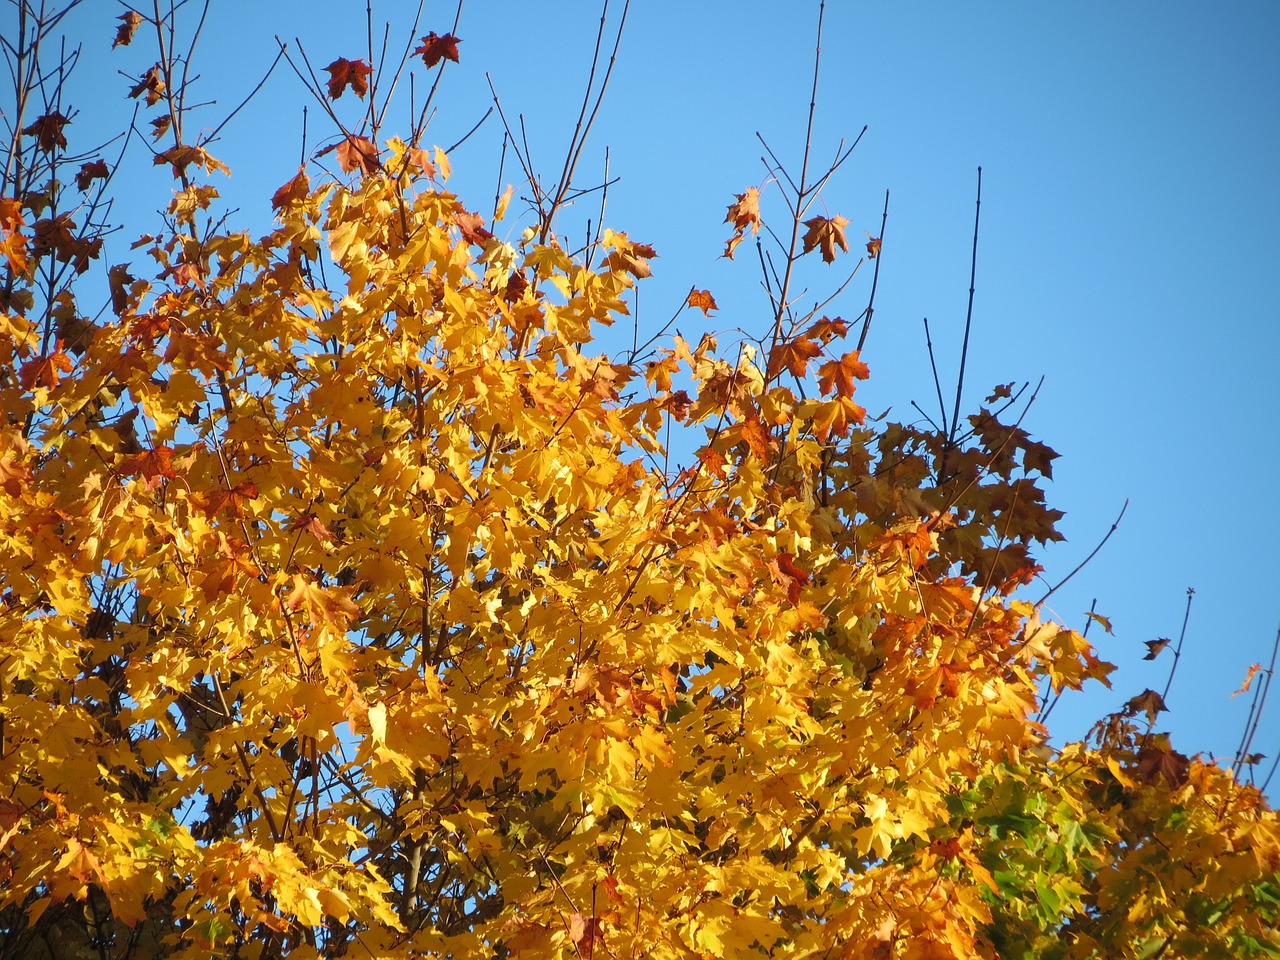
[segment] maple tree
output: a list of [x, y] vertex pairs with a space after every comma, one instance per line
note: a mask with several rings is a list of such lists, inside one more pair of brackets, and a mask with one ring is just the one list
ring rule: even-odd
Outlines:
[[[839, 263], [849, 254], [845, 216], [809, 214], [851, 145], [820, 178], [776, 176], [768, 189], [788, 192], [766, 329], [723, 350], [713, 335], [605, 350], [597, 331], [629, 315], [628, 294], [651, 273], [654, 247], [601, 227], [574, 253], [555, 228], [589, 123], [576, 129], [561, 183], [545, 189], [519, 150], [527, 219], [510, 214], [510, 190], [487, 219], [448, 190], [449, 160], [414, 123], [407, 140], [334, 119], [339, 178], [305, 166], [273, 194], [274, 226], [259, 236], [224, 228], [208, 177], [225, 169], [187, 129], [181, 79], [164, 48], [126, 93], [157, 110], [155, 158], [177, 181], [165, 232], [138, 242], [153, 264], [104, 264], [103, 206], [114, 170], [103, 157], [69, 158], [62, 110], [11, 117], [0, 226], [0, 957], [1151, 957], [1280, 955], [1280, 820], [1235, 768], [1178, 752], [1155, 726], [1164, 697], [1146, 690], [1083, 741], [1054, 747], [1041, 720], [1053, 695], [1109, 677], [1089, 640], [1021, 594], [1038, 572], [1034, 548], [1059, 537], [1042, 489], [1055, 455], [1009, 415], [1026, 391], [998, 387], [973, 417], [920, 425], [872, 422], [854, 397], [875, 366], [866, 352], [876, 281], [856, 321], [799, 309], [792, 286], [804, 258]], [[338, 57], [310, 87], [321, 104], [376, 96], [373, 59]], [[765, 226], [761, 188], [749, 187], [729, 205], [726, 256]], [[20, 1], [19, 91], [57, 22]], [[412, 51], [434, 70], [459, 61], [456, 23]], [[144, 24], [173, 30], [172, 14], [127, 11], [114, 44], [131, 48]], [[672, 464], [671, 430], [696, 440], [687, 464]], [[711, 316], [713, 292], [693, 288], [682, 303]], [[866, 256], [881, 261], [884, 221]]]

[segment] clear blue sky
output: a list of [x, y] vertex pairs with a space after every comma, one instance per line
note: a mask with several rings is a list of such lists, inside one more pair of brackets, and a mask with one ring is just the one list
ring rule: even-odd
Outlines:
[[[998, 382], [1047, 379], [1024, 425], [1061, 454], [1049, 492], [1068, 540], [1047, 553], [1049, 580], [1060, 579], [1097, 544], [1128, 497], [1129, 513], [1100, 556], [1050, 603], [1076, 627], [1093, 598], [1115, 626], [1114, 638], [1090, 631], [1104, 658], [1121, 664], [1115, 689], [1063, 702], [1052, 725], [1064, 737], [1148, 686], [1162, 690], [1171, 659], [1143, 665], [1144, 641], [1178, 634], [1187, 586], [1198, 590], [1167, 721], [1181, 750], [1233, 753], [1250, 698], [1228, 699], [1251, 663], [1266, 659], [1280, 619], [1280, 556], [1270, 543], [1280, 454], [1277, 389], [1280, 172], [1280, 5], [1260, 0], [1207, 6], [1192, 2], [899, 4], [828, 2], [815, 141], [820, 158], [868, 124], [864, 140], [826, 194], [826, 210], [850, 218], [850, 239], [877, 231], [884, 190], [893, 191], [875, 323], [864, 356], [873, 370], [859, 397], [870, 410], [912, 419], [911, 400], [935, 409], [920, 319], [929, 317], [946, 379], [958, 353], [967, 291], [976, 167], [984, 167], [983, 219], [968, 396], [970, 409]], [[797, 163], [808, 99], [817, 3], [635, 0], [616, 72], [583, 163], [597, 171], [609, 146], [612, 173], [624, 179], [610, 191], [607, 223], [657, 247], [655, 279], [642, 290], [641, 324], [659, 327], [692, 285], [711, 289], [722, 309], [708, 323], [682, 318], [686, 337], [710, 328], [762, 330], [767, 306], [748, 258], [721, 260], [725, 208], [735, 194], [764, 180], [757, 129], [784, 160]], [[489, 107], [488, 70], [510, 116], [525, 114], [534, 159], [553, 179], [579, 106], [600, 8], [595, 0], [534, 5], [508, 0], [467, 0], [459, 29], [461, 65], [449, 65], [428, 142], [450, 145]], [[200, 120], [212, 127], [256, 82], [275, 54], [274, 34], [301, 40], [317, 70], [337, 57], [367, 57], [363, 3], [215, 0], [196, 58], [201, 97], [220, 100]], [[284, 65], [211, 151], [234, 169], [231, 181], [214, 181], [240, 208], [236, 222], [262, 230], [269, 220], [268, 197], [296, 168], [305, 90]], [[151, 63], [139, 49], [110, 50], [116, 5], [91, 0], [68, 25], [86, 44], [69, 136], [114, 129], [131, 106], [119, 68], [138, 73]], [[502, 129], [493, 117], [454, 157], [455, 187], [473, 210], [489, 208]], [[128, 228], [111, 255], [153, 224], [171, 183], [136, 150], [128, 202], [116, 211]], [[374, 3], [375, 35], [389, 19], [400, 44], [417, 3], [382, 0]], [[1255, 750], [1280, 753], [1280, 703], [1275, 703]], [[431, 0], [421, 30], [449, 31], [454, 9]], [[832, 311], [855, 317], [866, 301], [863, 281]], [[313, 102], [311, 144], [330, 131]], [[336, 108], [353, 120], [360, 105], [348, 92]], [[818, 291], [836, 275], [817, 270], [808, 277]]]

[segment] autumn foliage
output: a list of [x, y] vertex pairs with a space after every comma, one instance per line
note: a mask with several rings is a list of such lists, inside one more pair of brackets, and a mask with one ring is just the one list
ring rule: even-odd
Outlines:
[[[872, 315], [802, 314], [781, 288], [755, 339], [665, 336], [642, 349], [603, 347], [599, 329], [628, 318], [630, 292], [649, 275], [654, 248], [607, 229], [577, 252], [555, 233], [556, 194], [528, 181], [486, 217], [449, 190], [449, 156], [423, 142], [340, 126], [330, 140], [340, 171], [282, 169], [266, 233], [234, 232], [209, 215], [219, 162], [183, 132], [163, 62], [132, 93], [171, 115], [154, 156], [177, 177], [166, 233], [141, 239], [133, 262], [108, 265], [86, 202], [107, 185], [107, 167], [65, 170], [64, 116], [23, 119], [0, 219], [0, 957], [779, 957], [912, 958], [1280, 956], [1280, 820], [1234, 771], [1179, 752], [1152, 726], [1164, 704], [1150, 691], [1099, 724], [1089, 740], [1055, 748], [1038, 718], [1046, 696], [1109, 676], [1091, 643], [1024, 595], [1059, 516], [1043, 499], [1055, 454], [1018, 424], [1017, 392], [1000, 388], [961, 425], [873, 423], [856, 400], [875, 353], [862, 344]], [[796, 205], [791, 263], [855, 259], [842, 216], [808, 216]], [[315, 92], [338, 105], [371, 93], [369, 60], [337, 57]], [[762, 193], [752, 186], [729, 204], [727, 254], [760, 234]], [[459, 61], [458, 38], [442, 27], [414, 51], [431, 70]], [[715, 320], [712, 291], [693, 289], [684, 307]], [[146, 13], [123, 15], [116, 43], [129, 47]], [[677, 463], [673, 431], [694, 451]]]

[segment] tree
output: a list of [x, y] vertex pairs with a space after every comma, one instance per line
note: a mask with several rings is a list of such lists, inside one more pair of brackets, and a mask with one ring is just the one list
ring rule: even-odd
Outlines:
[[[1229, 769], [1180, 753], [1153, 727], [1163, 699], [1151, 690], [1100, 723], [1088, 741], [1052, 748], [1040, 718], [1049, 696], [1108, 676], [1089, 641], [1020, 595], [1036, 571], [1033, 548], [1057, 536], [1041, 487], [1055, 455], [1009, 415], [1027, 394], [999, 387], [975, 415], [933, 426], [870, 423], [855, 398], [875, 295], [854, 321], [798, 309], [791, 280], [804, 261], [845, 262], [847, 220], [813, 214], [812, 202], [841, 161], [816, 179], [776, 169], [787, 212], [771, 232], [753, 187], [729, 204], [727, 255], [759, 230], [780, 238], [767, 328], [728, 347], [670, 337], [602, 352], [596, 330], [623, 317], [656, 252], [625, 234], [599, 229], [579, 251], [556, 229], [590, 122], [577, 129], [560, 180], [545, 189], [523, 155], [524, 232], [503, 232], [511, 195], [486, 220], [448, 190], [448, 155], [425, 147], [421, 121], [402, 139], [381, 137], [379, 109], [352, 130], [333, 111], [336, 177], [300, 170], [272, 198], [276, 226], [261, 237], [228, 229], [212, 212], [219, 161], [186, 132], [183, 72], [165, 41], [174, 15], [125, 13], [116, 42], [150, 28], [162, 49], [131, 91], [155, 112], [156, 156], [178, 180], [166, 232], [140, 241], [155, 268], [111, 265], [97, 294], [111, 165], [70, 155], [56, 95], [35, 116], [34, 93], [70, 64], [41, 62], [58, 20], [23, 2], [1, 219], [5, 265], [0, 321], [0, 723], [0, 957], [470, 957], [474, 956], [1093, 957], [1278, 956], [1280, 824], [1261, 794]], [[368, 61], [335, 60], [320, 103], [374, 95]], [[430, 70], [459, 60], [457, 36], [428, 32], [414, 52]], [[687, 464], [672, 464], [670, 432], [698, 438]], [[712, 292], [693, 289], [686, 307], [714, 311]], [[107, 320], [90, 319], [92, 296], [110, 301]]]

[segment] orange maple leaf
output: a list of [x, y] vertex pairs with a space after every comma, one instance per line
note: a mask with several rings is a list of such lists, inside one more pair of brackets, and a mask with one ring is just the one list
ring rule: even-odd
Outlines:
[[462, 237], [466, 243], [484, 247], [487, 242], [493, 238], [493, 234], [485, 228], [483, 219], [479, 214], [461, 210], [453, 215], [454, 223], [460, 228]]
[[128, 96], [135, 99], [145, 93], [145, 99], [148, 106], [153, 106], [160, 101], [166, 90], [167, 86], [161, 74], [161, 65], [156, 63], [144, 73], [140, 79], [131, 89]]
[[245, 481], [230, 489], [220, 489], [196, 498], [207, 518], [211, 519], [219, 512], [224, 510], [237, 519], [242, 517], [245, 502], [259, 498], [257, 485], [250, 481]]
[[736, 195], [735, 202], [729, 205], [725, 222], [734, 225], [734, 234], [726, 244], [726, 248], [722, 256], [733, 260], [733, 251], [744, 238], [744, 232], [749, 226], [754, 234], [758, 234], [762, 221], [759, 208], [759, 188], [751, 187], [746, 192]]
[[798, 603], [800, 599], [802, 588], [809, 583], [810, 578], [808, 573], [796, 565], [794, 555], [787, 552], [780, 552], [767, 564], [775, 582], [787, 587], [789, 601], [794, 605]]
[[821, 346], [809, 339], [806, 334], [777, 344], [771, 349], [766, 370], [766, 378], [772, 380], [785, 368], [798, 378], [802, 378], [806, 375], [808, 362], [822, 354]]
[[847, 335], [849, 327], [846, 321], [839, 317], [831, 319], [824, 316], [814, 323], [806, 334], [807, 337], [816, 338], [825, 345], [835, 338], [842, 338]]
[[164, 480], [176, 478], [176, 473], [172, 464], [174, 449], [164, 444], [123, 459], [118, 468], [123, 475], [137, 475], [144, 478], [146, 490], [152, 490], [161, 485]]
[[612, 270], [624, 270], [630, 273], [638, 279], [643, 279], [651, 276], [651, 269], [647, 261], [658, 257], [652, 245], [628, 242], [621, 242], [618, 247], [608, 255], [605, 262]]
[[145, 19], [138, 12], [131, 9], [118, 17], [122, 22], [118, 29], [111, 48], [130, 44], [139, 26]]
[[850, 221], [838, 215], [831, 218], [816, 216], [804, 222], [808, 229], [803, 239], [802, 253], [807, 253], [818, 247], [824, 262], [830, 263], [835, 260], [837, 246], [846, 253], [849, 248], [844, 229]]
[[738, 425], [738, 434], [740, 439], [745, 442], [753, 455], [766, 463], [770, 462], [772, 439], [767, 428], [759, 417], [752, 415]]
[[1152, 661], [1172, 642], [1170, 638], [1161, 638], [1151, 641], [1143, 641], [1149, 651], [1144, 655], [1143, 660]]
[[1140, 711], [1146, 713], [1152, 723], [1159, 712], [1167, 712], [1168, 709], [1161, 695], [1150, 689], [1146, 689], [1140, 694], [1127, 701], [1125, 705], [1125, 712], [1132, 715]]
[[328, 92], [330, 99], [335, 100], [339, 98], [348, 86], [359, 98], [364, 98], [368, 90], [367, 78], [372, 74], [372, 67], [363, 59], [353, 61], [339, 57], [325, 68], [331, 76], [328, 82]]
[[813, 426], [816, 437], [825, 443], [833, 433], [839, 436], [846, 436], [851, 424], [861, 424], [865, 419], [867, 410], [847, 397], [837, 397], [819, 405], [813, 416]]
[[325, 542], [334, 542], [337, 538], [314, 514], [308, 513], [292, 520], [289, 524], [288, 529], [293, 530], [305, 530], [318, 540]]
[[840, 359], [824, 363], [819, 369], [819, 386], [824, 394], [830, 394], [833, 388], [838, 396], [844, 398], [852, 397], [856, 388], [854, 379], [867, 379], [869, 375], [869, 367], [859, 359], [860, 352], [856, 350], [845, 354]]
[[705, 316], [709, 316], [710, 311], [718, 308], [716, 303], [712, 295], [709, 290], [700, 290], [694, 289], [690, 291], [687, 300], [688, 306], [701, 309]]
[[882, 244], [881, 238], [877, 237], [872, 237], [868, 231], [868, 241], [866, 245], [867, 252], [870, 259], [876, 259], [880, 252]]
[[24, 390], [30, 390], [38, 384], [49, 389], [55, 388], [59, 382], [61, 373], [70, 373], [74, 367], [72, 360], [62, 349], [62, 341], [58, 339], [54, 351], [46, 355], [33, 358], [22, 365], [19, 374], [19, 381]]
[[459, 55], [457, 44], [462, 41], [452, 34], [438, 35], [433, 31], [420, 39], [421, 45], [413, 51], [414, 55], [421, 55], [427, 68], [433, 67], [444, 59], [459, 63]]
[[366, 176], [375, 174], [382, 169], [376, 146], [366, 138], [354, 135], [349, 135], [339, 142], [319, 152], [317, 158], [335, 150], [341, 169], [345, 172], [351, 172], [359, 168]]
[[308, 581], [300, 574], [294, 574], [294, 587], [285, 601], [289, 610], [294, 611], [305, 606], [313, 622], [329, 622], [344, 627], [351, 618], [359, 614], [359, 607], [347, 597], [334, 590], [329, 590]]
[[299, 173], [279, 188], [272, 196], [271, 203], [273, 209], [278, 211], [291, 204], [305, 200], [309, 193], [309, 180], [303, 167], [299, 167]]

